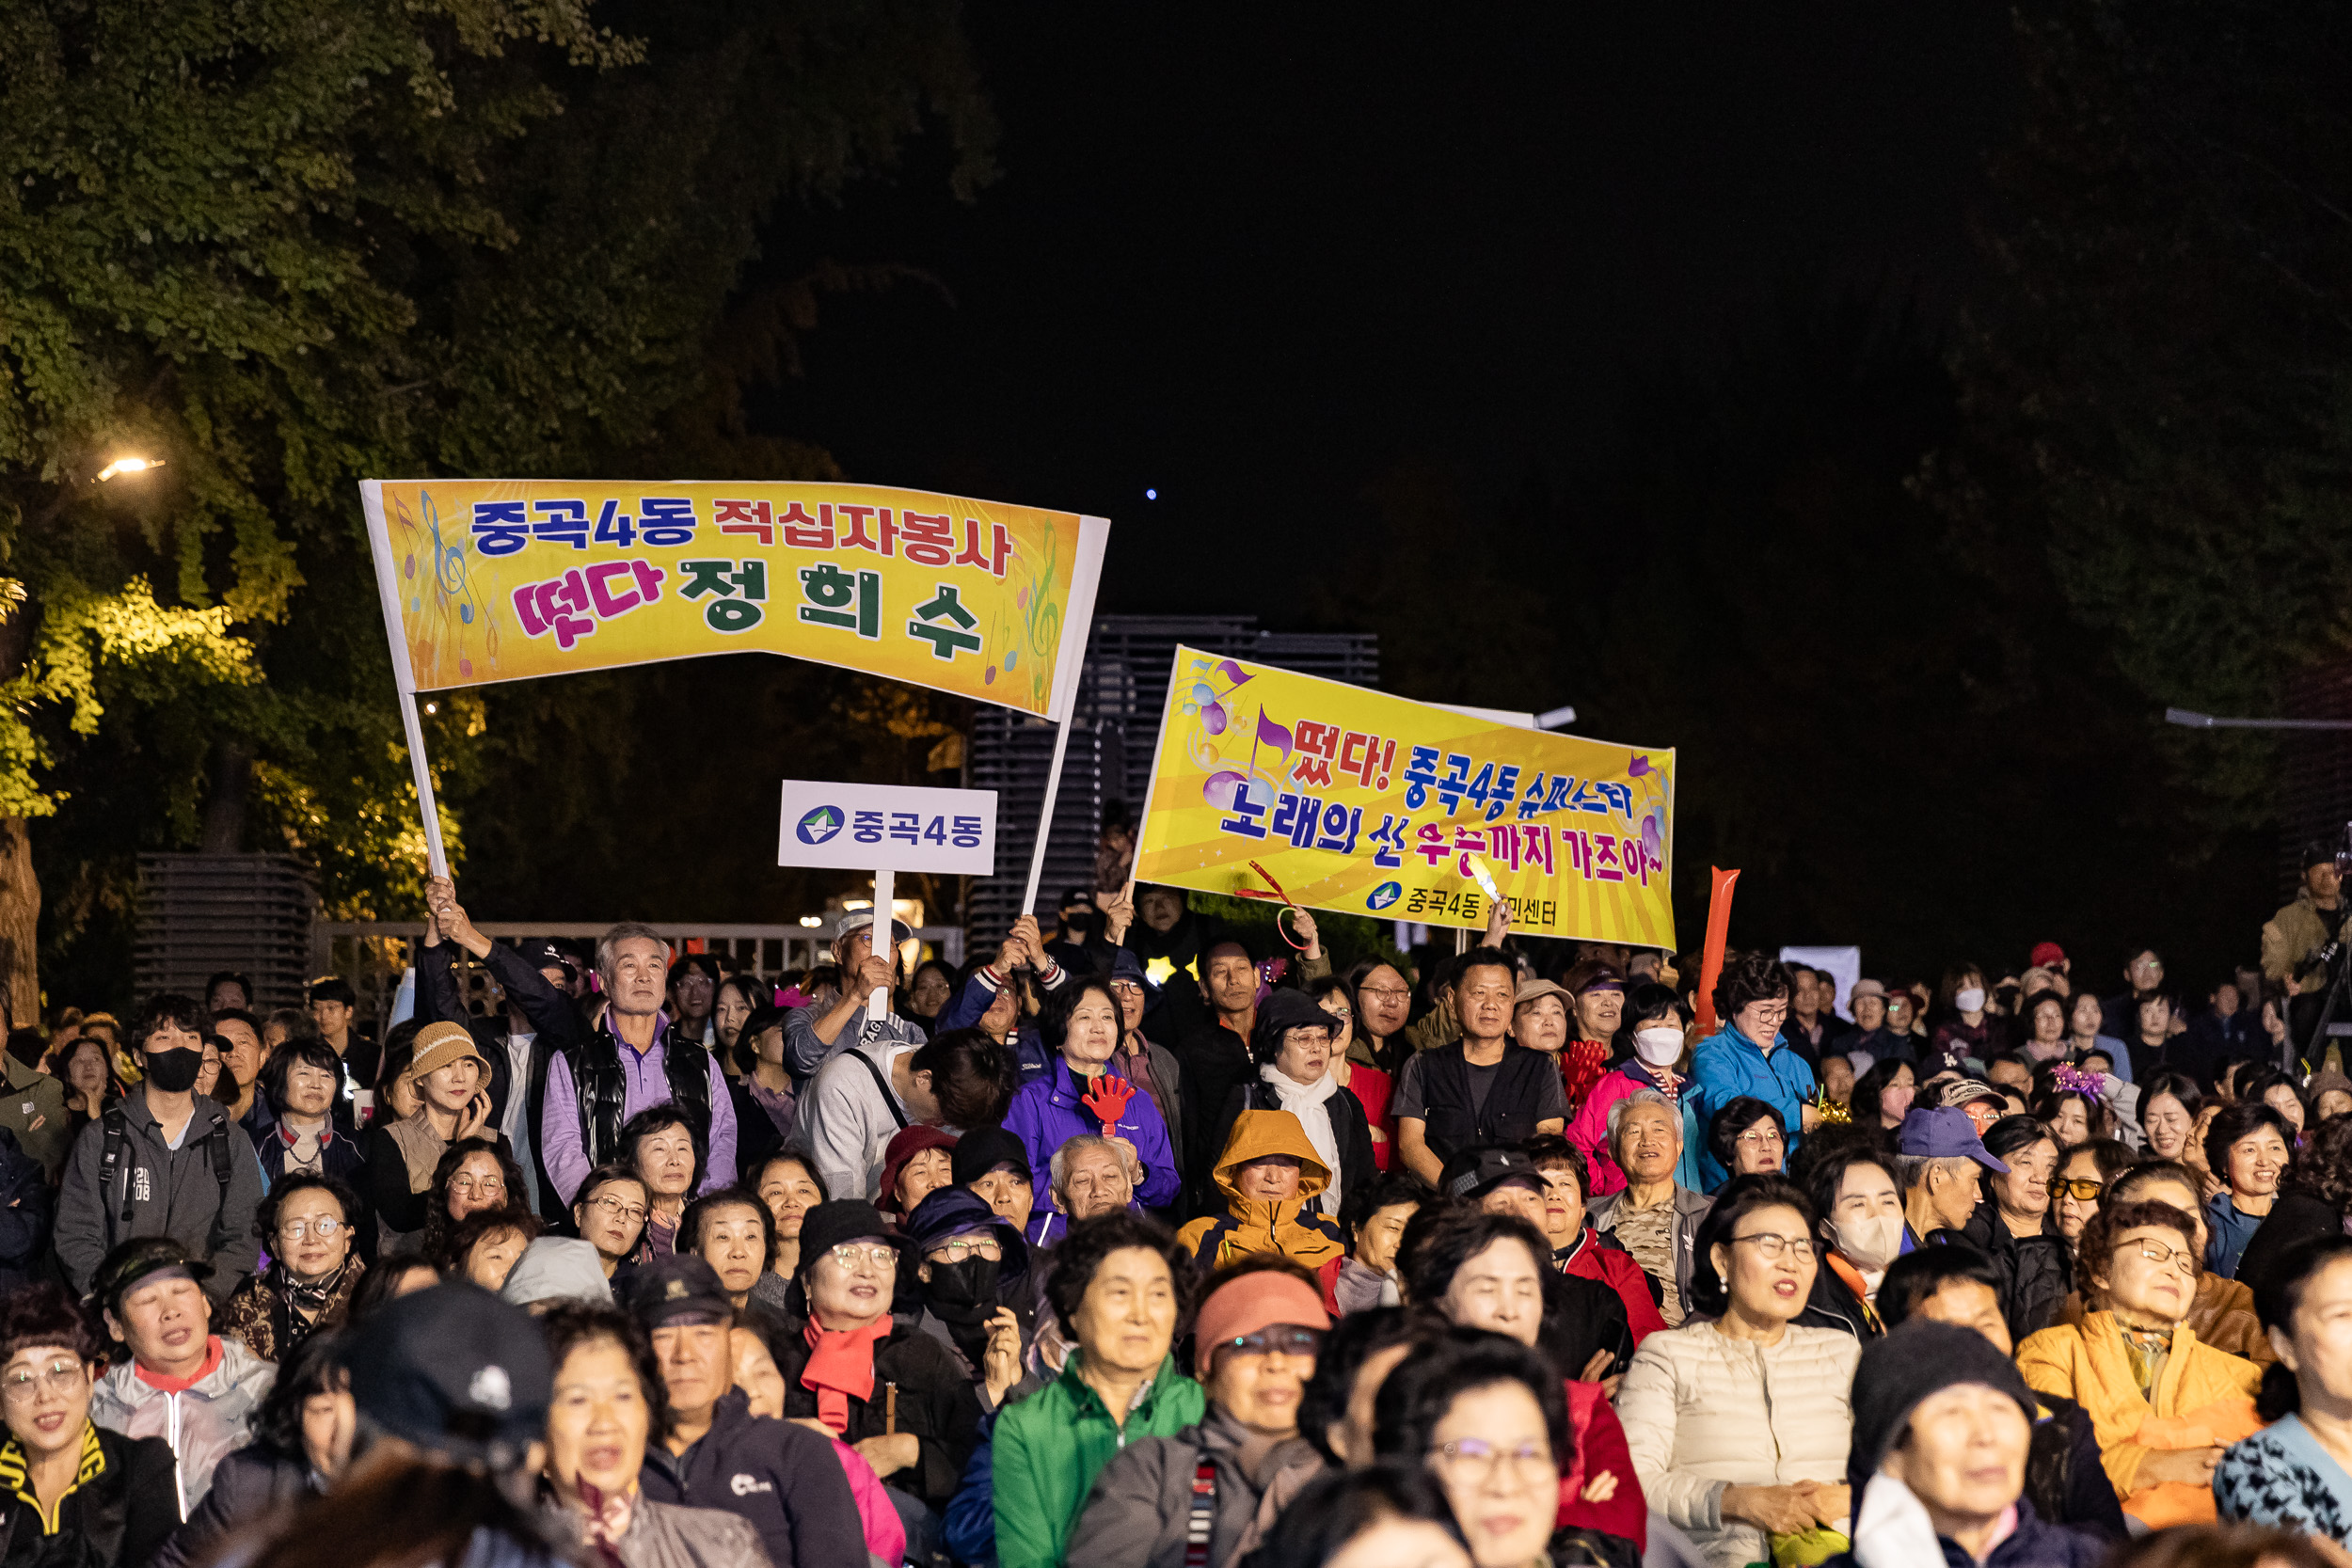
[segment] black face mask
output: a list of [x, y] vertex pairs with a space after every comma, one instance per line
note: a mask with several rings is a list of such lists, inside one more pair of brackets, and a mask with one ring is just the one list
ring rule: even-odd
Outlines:
[[185, 1092], [193, 1087], [201, 1070], [203, 1059], [200, 1050], [176, 1048], [170, 1050], [149, 1053], [146, 1056], [148, 1078], [160, 1089], [167, 1093]]
[[960, 1262], [930, 1263], [930, 1277], [924, 1287], [927, 1307], [949, 1328], [950, 1336], [968, 1356], [976, 1356], [986, 1342], [988, 1323], [998, 1308], [999, 1259], [970, 1257]]
[[1095, 912], [1088, 911], [1080, 911], [1061, 917], [1061, 923], [1074, 937], [1082, 939], [1091, 932], [1097, 920]]

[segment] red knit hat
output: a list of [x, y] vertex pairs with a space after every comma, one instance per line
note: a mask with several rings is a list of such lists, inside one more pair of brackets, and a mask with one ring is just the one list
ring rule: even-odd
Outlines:
[[954, 1149], [957, 1136], [933, 1126], [918, 1123], [903, 1128], [887, 1145], [876, 1204], [885, 1213], [898, 1212], [896, 1186], [903, 1168], [915, 1154], [926, 1148]]

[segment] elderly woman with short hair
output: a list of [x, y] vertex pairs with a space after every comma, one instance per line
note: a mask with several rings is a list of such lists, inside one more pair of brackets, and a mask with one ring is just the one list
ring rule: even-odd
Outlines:
[[1710, 1204], [1706, 1196], [1682, 1185], [1676, 1178], [1685, 1157], [1684, 1111], [1657, 1090], [1640, 1090], [1614, 1102], [1608, 1113], [1611, 1153], [1629, 1182], [1624, 1191], [1594, 1197], [1589, 1208], [1593, 1228], [1612, 1235], [1661, 1290], [1661, 1313], [1669, 1328], [1681, 1324], [1686, 1308], [1697, 1229]]

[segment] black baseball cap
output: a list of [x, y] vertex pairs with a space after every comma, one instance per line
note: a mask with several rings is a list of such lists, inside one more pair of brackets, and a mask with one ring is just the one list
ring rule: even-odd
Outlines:
[[1517, 1148], [1501, 1146], [1483, 1146], [1458, 1151], [1442, 1168], [1438, 1189], [1450, 1197], [1476, 1200], [1509, 1181], [1518, 1180], [1541, 1193], [1546, 1180], [1532, 1158]]
[[627, 1302], [628, 1310], [649, 1331], [685, 1317], [724, 1323], [732, 1321], [734, 1306], [712, 1266], [699, 1256], [673, 1254], [657, 1257], [640, 1265], [630, 1282]]
[[109, 1252], [94, 1274], [88, 1304], [93, 1309], [119, 1311], [121, 1297], [141, 1280], [166, 1274], [175, 1274], [201, 1283], [215, 1272], [208, 1262], [191, 1257], [183, 1243], [171, 1237], [149, 1237], [126, 1241]]
[[380, 1430], [428, 1449], [502, 1469], [520, 1465], [531, 1444], [543, 1435], [551, 1397], [552, 1369], [542, 1331], [529, 1315], [469, 1281], [437, 1284], [389, 1302], [358, 1326], [343, 1354], [358, 1416]]
[[1035, 1181], [1026, 1148], [1017, 1136], [997, 1126], [981, 1126], [961, 1135], [951, 1153], [951, 1172], [956, 1186], [966, 1186], [1002, 1165], [1014, 1167], [1025, 1180]]

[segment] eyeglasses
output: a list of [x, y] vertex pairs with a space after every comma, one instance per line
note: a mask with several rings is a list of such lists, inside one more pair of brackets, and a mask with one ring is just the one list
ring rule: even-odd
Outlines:
[[330, 1241], [346, 1229], [346, 1222], [331, 1216], [320, 1216], [311, 1220], [295, 1220], [283, 1223], [278, 1227], [280, 1237], [300, 1240], [315, 1237], [322, 1241]]
[[612, 1196], [599, 1196], [591, 1200], [589, 1206], [604, 1211], [608, 1214], [630, 1224], [642, 1224], [648, 1218], [648, 1210], [642, 1206], [631, 1205]]
[[931, 1260], [958, 1263], [975, 1256], [984, 1259], [996, 1260], [1001, 1259], [1002, 1251], [1000, 1243], [993, 1239], [975, 1241], [957, 1239], [946, 1243], [931, 1252]]
[[1786, 1255], [1792, 1255], [1799, 1259], [1811, 1259], [1815, 1254], [1815, 1243], [1810, 1238], [1783, 1236], [1775, 1233], [1756, 1233], [1730, 1238], [1733, 1244], [1751, 1243], [1755, 1245], [1759, 1256], [1769, 1261], [1778, 1260]]
[[1110, 989], [1115, 995], [1124, 998], [1131, 996], [1139, 997], [1145, 994], [1142, 985], [1132, 980], [1117, 980], [1110, 983]]
[[1771, 1128], [1758, 1128], [1741, 1134], [1734, 1141], [1740, 1146], [1752, 1148], [1762, 1147], [1768, 1145], [1777, 1147], [1785, 1142], [1782, 1132]]
[[854, 1273], [864, 1264], [876, 1272], [895, 1272], [898, 1257], [897, 1249], [887, 1244], [866, 1244], [846, 1243], [831, 1248], [831, 1256], [843, 1270]]
[[1247, 1355], [1281, 1354], [1311, 1357], [1318, 1354], [1324, 1336], [1322, 1331], [1293, 1324], [1278, 1324], [1219, 1342], [1219, 1350]]
[[1406, 988], [1366, 987], [1358, 987], [1359, 995], [1368, 995], [1394, 999], [1410, 997], [1411, 991]]
[[59, 1358], [37, 1372], [27, 1368], [12, 1370], [0, 1379], [0, 1395], [13, 1402], [21, 1402], [33, 1398], [36, 1387], [54, 1395], [64, 1396], [72, 1394], [81, 1385], [87, 1373], [81, 1364], [69, 1358]]
[[1507, 1449], [1480, 1438], [1464, 1438], [1433, 1447], [1428, 1453], [1441, 1460], [1449, 1470], [1456, 1471], [1462, 1479], [1474, 1484], [1491, 1478], [1500, 1467], [1521, 1481], [1550, 1478], [1557, 1470], [1548, 1443], [1531, 1439]]
[[1979, 1101], [1971, 1102], [1963, 1108], [1979, 1135], [2000, 1117], [2001, 1110], [1987, 1102]]
[[2192, 1248], [2174, 1248], [2153, 1239], [2144, 1239], [2137, 1244], [2139, 1256], [2149, 1262], [2168, 1267], [2184, 1275], [2193, 1276], [2199, 1269], [2196, 1255]]
[[449, 1189], [453, 1192], [485, 1193], [505, 1191], [505, 1185], [501, 1176], [473, 1177], [460, 1174], [450, 1180]]
[[2079, 1202], [2089, 1202], [2098, 1198], [2104, 1194], [2104, 1183], [2096, 1180], [2083, 1179], [2064, 1179], [2053, 1181], [2051, 1189], [2054, 1196], [2073, 1199]]
[[1343, 1021], [1352, 1020], [1353, 1014], [1352, 1009], [1343, 1006], [1327, 1006], [1324, 1010], [1336, 1020]]

